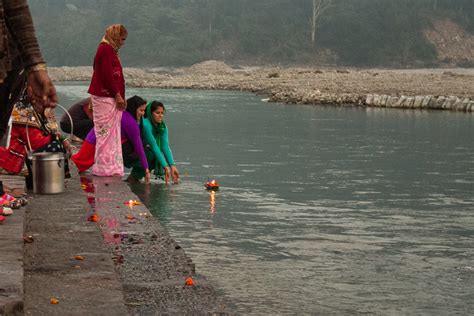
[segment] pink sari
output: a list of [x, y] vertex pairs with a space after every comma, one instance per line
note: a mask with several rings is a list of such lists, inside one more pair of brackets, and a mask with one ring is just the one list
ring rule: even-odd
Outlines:
[[94, 127], [96, 138], [95, 162], [92, 168], [92, 174], [99, 176], [123, 176], [124, 172], [121, 142], [121, 123], [122, 111], [118, 110], [116, 106], [116, 102], [114, 98], [102, 97], [91, 95], [91, 99], [93, 107], [93, 115]]

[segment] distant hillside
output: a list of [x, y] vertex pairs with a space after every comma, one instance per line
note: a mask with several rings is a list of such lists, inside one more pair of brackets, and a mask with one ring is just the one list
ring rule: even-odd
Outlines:
[[435, 21], [434, 20], [432, 28], [425, 30], [424, 34], [427, 38], [434, 46], [436, 48], [438, 60], [441, 63], [453, 66], [474, 67], [474, 35], [468, 32], [457, 24], [448, 19]]
[[124, 23], [129, 30], [129, 37], [121, 53], [123, 64], [133, 67], [187, 66], [206, 60], [220, 60], [230, 64], [253, 65], [267, 64], [294, 65], [330, 65], [364, 67], [398, 67], [402, 68], [448, 66], [469, 66], [473, 64], [474, 0], [237, 0], [99, 0], [29, 0], [43, 52], [49, 64], [55, 66], [84, 66], [91, 65], [96, 48], [106, 26], [113, 23]]

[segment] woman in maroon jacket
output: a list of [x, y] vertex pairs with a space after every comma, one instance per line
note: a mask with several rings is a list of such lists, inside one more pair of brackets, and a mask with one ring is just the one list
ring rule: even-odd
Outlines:
[[115, 24], [108, 27], [102, 40], [99, 45], [94, 59], [93, 74], [90, 86], [88, 91], [91, 96], [95, 134], [97, 139], [96, 143], [95, 162], [92, 168], [92, 174], [99, 176], [123, 176], [124, 173], [121, 148], [121, 136], [120, 125], [122, 113], [126, 106], [125, 99], [125, 85], [122, 67], [118, 53], [118, 51], [123, 45], [127, 37], [128, 33], [125, 27], [120, 24]]

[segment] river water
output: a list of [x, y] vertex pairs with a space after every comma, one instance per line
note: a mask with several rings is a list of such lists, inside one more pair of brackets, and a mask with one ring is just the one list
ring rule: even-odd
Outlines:
[[[170, 132], [170, 143], [183, 180], [177, 186], [166, 186], [157, 180], [148, 191], [143, 185], [134, 185], [133, 189], [195, 262], [197, 272], [206, 276], [222, 294], [227, 296], [240, 314], [351, 314], [364, 313], [387, 314], [468, 314], [474, 310], [474, 116], [466, 113], [344, 107], [288, 105], [265, 103], [253, 94], [236, 92], [144, 89], [129, 89], [127, 93], [163, 101], [167, 107], [166, 119]], [[69, 103], [85, 96], [86, 87], [80, 85], [58, 85], [62, 103]], [[204, 184], [208, 178], [217, 180], [222, 188], [216, 192], [205, 191]]]

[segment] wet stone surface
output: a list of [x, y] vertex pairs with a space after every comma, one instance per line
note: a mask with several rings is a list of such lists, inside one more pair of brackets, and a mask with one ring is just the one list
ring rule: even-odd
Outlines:
[[[183, 249], [171, 238], [158, 221], [150, 214], [145, 206], [140, 203], [132, 203], [138, 199], [131, 191], [127, 183], [118, 178], [102, 178], [90, 176], [81, 176], [81, 185], [87, 196], [87, 200], [90, 204], [90, 213], [95, 213], [99, 219], [96, 224], [100, 227], [106, 244], [109, 248], [124, 290], [125, 303], [130, 314], [232, 314], [232, 309], [221, 295], [219, 295], [205, 277], [196, 273], [196, 268]], [[184, 285], [187, 277], [192, 277], [194, 285]]]
[[95, 223], [86, 221], [87, 211], [89, 206], [82, 191], [77, 177], [66, 180], [66, 191], [60, 194], [50, 195], [31, 195], [26, 211], [25, 220], [25, 234], [32, 236], [32, 242], [25, 243], [24, 250], [24, 302], [26, 315], [104, 315], [104, 310], [109, 315], [127, 315], [128, 313], [124, 300], [122, 287], [108, 248], [104, 244], [101, 232]]
[[24, 213], [24, 207], [14, 210], [13, 214], [7, 217], [4, 223], [0, 225], [0, 315], [19, 313], [23, 312], [23, 301], [24, 297], [23, 292], [23, 237]]

